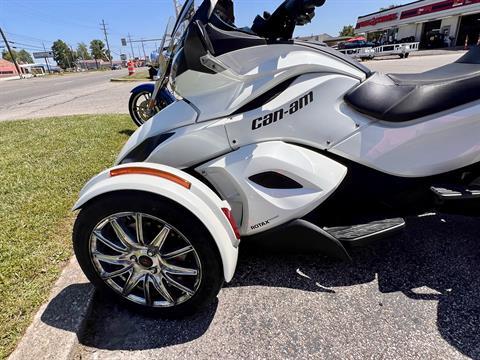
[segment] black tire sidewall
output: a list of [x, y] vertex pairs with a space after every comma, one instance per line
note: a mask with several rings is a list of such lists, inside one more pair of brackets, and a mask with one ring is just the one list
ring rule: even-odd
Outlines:
[[141, 126], [146, 122], [142, 120], [143, 119], [140, 119], [138, 114], [134, 107], [135, 107], [137, 99], [144, 94], [149, 94], [151, 98], [152, 94], [150, 91], [141, 91], [139, 92], [133, 92], [129, 99], [129, 112], [132, 119], [135, 124], [140, 127]]
[[[78, 214], [73, 231], [73, 243], [75, 254], [80, 265], [86, 276], [101, 293], [137, 311], [150, 315], [158, 315], [164, 317], [183, 317], [193, 314], [213, 301], [223, 285], [224, 277], [221, 258], [219, 254], [217, 245], [204, 225], [189, 211], [177, 203], [155, 194], [140, 192], [121, 191], [112, 193], [96, 198], [85, 205]], [[184, 303], [168, 308], [156, 308], [138, 304], [124, 298], [102, 280], [95, 269], [90, 257], [90, 238], [92, 230], [100, 221], [113, 214], [127, 211], [142, 212], [157, 217], [179, 230], [190, 242], [195, 249], [200, 259], [202, 270], [202, 279], [199, 287], [194, 295]]]

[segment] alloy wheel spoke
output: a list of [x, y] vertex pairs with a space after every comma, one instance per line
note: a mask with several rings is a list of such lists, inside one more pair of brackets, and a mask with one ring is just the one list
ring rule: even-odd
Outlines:
[[[198, 288], [202, 274], [200, 260], [195, 248], [181, 233], [169, 224], [147, 213], [133, 211], [109, 215], [91, 231], [90, 256], [99, 277], [122, 296], [130, 301], [149, 307], [170, 307], [186, 301], [194, 295]], [[147, 115], [144, 107], [139, 115]]]
[[171, 304], [175, 302], [171, 295], [161, 280], [160, 280], [155, 276], [150, 277], [150, 278], [153, 285], [156, 290], [165, 300]]
[[185, 255], [195, 250], [194, 249], [191, 245], [189, 245], [185, 247], [175, 251], [162, 255], [162, 259], [167, 260]]
[[150, 245], [157, 248], [158, 248], [159, 251], [162, 247], [171, 230], [170, 226], [164, 225], [162, 229], [159, 233], [152, 241]]
[[103, 272], [101, 276], [101, 278], [105, 280], [113, 278], [124, 274], [132, 269], [133, 265], [131, 264], [130, 264], [121, 269], [111, 272]]
[[190, 289], [185, 286], [174, 280], [169, 276], [165, 274], [164, 273], [164, 277], [167, 282], [172, 286], [190, 295], [194, 295], [194, 291]]
[[104, 236], [103, 235], [100, 230], [95, 230], [94, 232], [94, 236], [101, 242], [108, 247], [113, 250], [121, 253], [125, 253], [127, 249], [126, 247], [124, 248], [121, 247], [115, 244]]
[[138, 284], [142, 279], [143, 274], [136, 272], [135, 269], [130, 273], [130, 275], [127, 280], [122, 291], [123, 296], [128, 296]]
[[118, 238], [122, 243], [125, 246], [129, 249], [135, 247], [135, 244], [122, 227], [118, 222], [116, 219], [112, 219], [111, 218], [110, 223], [116, 234]]
[[114, 265], [131, 265], [130, 261], [127, 260], [117, 255], [106, 255], [99, 252], [95, 252], [91, 254], [96, 258], [96, 259], [105, 263], [111, 264]]
[[152, 300], [150, 290], [150, 286], [149, 288], [150, 282], [150, 274], [146, 273], [148, 274], [145, 274], [143, 282], [144, 286], [144, 296], [146, 305], [151, 306], [152, 304]]
[[142, 214], [136, 212], [135, 217], [136, 233], [137, 237], [137, 241], [140, 245], [144, 245], [143, 230], [143, 219]]
[[198, 274], [198, 270], [194, 269], [181, 267], [169, 264], [167, 264], [163, 270], [166, 273], [173, 274], [171, 275], [186, 276], [195, 276]]

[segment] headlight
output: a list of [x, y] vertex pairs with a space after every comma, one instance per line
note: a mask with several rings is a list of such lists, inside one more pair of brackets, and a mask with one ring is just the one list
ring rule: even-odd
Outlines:
[[170, 138], [175, 133], [162, 133], [164, 134], [157, 135], [146, 139], [127, 154], [118, 164], [125, 164], [135, 162], [141, 162], [145, 161], [156, 148], [161, 144]]

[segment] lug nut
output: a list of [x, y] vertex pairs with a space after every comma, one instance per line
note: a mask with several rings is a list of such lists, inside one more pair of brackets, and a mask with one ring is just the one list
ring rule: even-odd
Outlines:
[[136, 261], [137, 259], [135, 255], [132, 255], [130, 258], [131, 261]]
[[151, 250], [150, 250], [147, 252], [148, 256], [153, 256], [156, 254]]

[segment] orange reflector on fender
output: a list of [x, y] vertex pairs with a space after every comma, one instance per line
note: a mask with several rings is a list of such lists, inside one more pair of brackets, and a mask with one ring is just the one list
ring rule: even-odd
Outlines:
[[184, 187], [184, 188], [189, 189], [191, 188], [191, 183], [188, 181], [178, 176], [165, 171], [143, 167], [125, 167], [111, 170], [110, 175], [111, 177], [123, 175], [137, 174], [154, 176], [166, 179]]
[[222, 208], [222, 210], [228, 220], [237, 239], [240, 240], [241, 236], [237, 225], [232, 213], [231, 212], [228, 208]]

